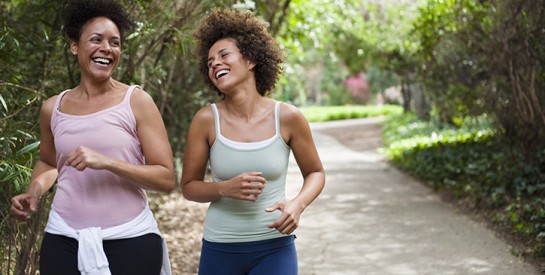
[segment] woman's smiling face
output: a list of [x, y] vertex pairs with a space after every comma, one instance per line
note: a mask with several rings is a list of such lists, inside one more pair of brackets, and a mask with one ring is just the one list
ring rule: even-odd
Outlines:
[[77, 53], [78, 60], [80, 67], [82, 77], [90, 77], [99, 80], [104, 80], [109, 79], [117, 66], [121, 55], [121, 38], [119, 30], [115, 23], [109, 19], [104, 17], [97, 17], [87, 22], [83, 27], [79, 41], [70, 41], [71, 51]]
[[209, 77], [213, 83], [219, 90], [223, 92], [227, 89], [247, 79], [252, 75], [251, 70], [255, 65], [243, 56], [236, 44], [236, 40], [231, 38], [226, 38], [217, 41], [209, 50], [208, 61], [208, 72]]

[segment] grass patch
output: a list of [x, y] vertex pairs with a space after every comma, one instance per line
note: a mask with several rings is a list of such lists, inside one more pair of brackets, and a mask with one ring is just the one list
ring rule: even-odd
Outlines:
[[318, 106], [300, 107], [299, 109], [307, 119], [310, 122], [320, 122], [336, 120], [350, 119], [371, 117], [399, 115], [399, 114], [404, 113], [402, 107], [397, 105], [384, 105], [380, 106], [362, 105], [349, 105], [345, 106]]

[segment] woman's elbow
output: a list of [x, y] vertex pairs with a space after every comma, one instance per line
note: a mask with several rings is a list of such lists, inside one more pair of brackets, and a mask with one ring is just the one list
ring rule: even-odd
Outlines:
[[181, 186], [181, 191], [184, 198], [190, 201], [196, 201], [189, 189], [190, 189], [187, 185], [187, 183], [183, 183], [182, 181]]
[[210, 202], [210, 200], [206, 200], [206, 195], [204, 198], [201, 193], [195, 188], [197, 186], [191, 186], [191, 184], [189, 183], [185, 183], [185, 185], [182, 181], [181, 185], [181, 189], [183, 197], [187, 200], [201, 203]]
[[176, 182], [175, 179], [172, 179], [165, 187], [165, 188], [164, 192], [169, 193], [170, 193], [174, 190], [176, 186]]
[[168, 176], [166, 176], [161, 186], [159, 191], [165, 192], [166, 193], [170, 193], [175, 189], [176, 185], [176, 179], [174, 170], [172, 168], [172, 171], [169, 171]]

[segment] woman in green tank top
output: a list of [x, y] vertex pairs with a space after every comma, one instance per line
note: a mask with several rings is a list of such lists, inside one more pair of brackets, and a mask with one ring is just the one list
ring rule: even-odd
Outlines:
[[[189, 130], [184, 156], [181, 183], [184, 197], [195, 202], [210, 203], [205, 225], [199, 274], [298, 274], [293, 232], [298, 226], [301, 214], [321, 192], [325, 183], [325, 173], [314, 143], [307, 120], [297, 108], [288, 104], [277, 102], [268, 96], [278, 81], [284, 60], [283, 54], [275, 39], [267, 32], [267, 24], [250, 12], [215, 9], [203, 19], [202, 23], [194, 33], [197, 43], [197, 56], [199, 60], [199, 69], [205, 82], [215, 89], [221, 97], [219, 102], [203, 108], [196, 113]], [[292, 151], [304, 180], [301, 189], [295, 197], [286, 201], [285, 194], [286, 175], [290, 151]], [[212, 174], [212, 181], [204, 180], [209, 162]]]

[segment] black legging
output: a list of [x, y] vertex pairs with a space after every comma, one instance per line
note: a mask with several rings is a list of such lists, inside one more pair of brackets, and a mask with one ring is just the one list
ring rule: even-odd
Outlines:
[[[160, 274], [162, 263], [162, 238], [158, 235], [153, 233], [133, 238], [116, 240], [109, 240], [103, 241], [103, 247], [109, 263], [109, 267], [112, 275], [147, 275]], [[75, 239], [63, 236], [45, 233], [42, 243], [40, 253], [40, 275], [80, 275], [78, 268], [77, 255], [78, 243]]]

